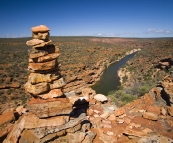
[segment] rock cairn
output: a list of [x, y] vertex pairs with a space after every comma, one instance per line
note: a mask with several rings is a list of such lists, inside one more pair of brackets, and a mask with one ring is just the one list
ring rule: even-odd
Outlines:
[[[30, 100], [24, 107], [20, 107], [16, 109], [17, 113], [21, 115], [17, 122], [8, 127], [3, 128], [3, 134], [5, 134], [11, 130], [7, 137], [4, 141], [4, 143], [9, 143], [37, 142], [41, 143], [48, 142], [55, 140], [58, 142], [76, 142], [84, 140], [91, 142], [95, 136], [95, 133], [89, 131], [91, 125], [86, 115], [86, 111], [87, 103], [84, 97], [80, 99], [81, 98], [73, 94], [73, 92], [64, 94], [61, 88], [66, 84], [60, 73], [59, 69], [58, 58], [60, 54], [59, 52], [59, 48], [51, 43], [52, 42], [49, 38], [49, 28], [44, 25], [42, 25], [31, 28], [32, 32], [32, 40], [26, 42], [27, 46], [32, 46], [32, 48], [29, 52], [29, 61], [28, 70], [31, 72], [28, 79], [27, 83], [24, 85], [26, 92], [30, 94], [32, 98]], [[12, 115], [13, 118], [4, 121], [3, 124], [10, 121], [14, 121], [14, 116]], [[75, 105], [77, 102], [77, 106]]]
[[53, 45], [54, 44], [49, 44], [53, 41], [49, 40], [49, 28], [44, 25], [42, 25], [31, 28], [32, 32], [32, 35], [33, 39], [25, 43], [29, 46], [32, 46], [32, 48], [29, 52], [29, 64], [28, 69], [31, 73], [29, 76], [28, 81], [25, 85], [25, 89], [30, 95], [34, 97], [38, 97], [42, 99], [50, 99], [55, 97], [59, 97], [63, 95], [62, 89], [61, 88], [65, 85], [65, 81], [64, 80], [61, 76], [59, 72], [59, 67], [57, 58], [60, 56], [59, 49], [58, 47]]

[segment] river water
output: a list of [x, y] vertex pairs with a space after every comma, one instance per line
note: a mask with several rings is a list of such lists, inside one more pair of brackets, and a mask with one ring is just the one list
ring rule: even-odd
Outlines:
[[137, 52], [134, 53], [129, 55], [125, 57], [119, 61], [112, 64], [106, 69], [104, 71], [99, 81], [91, 87], [91, 88], [95, 90], [97, 94], [103, 94], [107, 96], [109, 91], [113, 90], [117, 90], [117, 88], [120, 84], [119, 80], [121, 79], [118, 77], [118, 73], [117, 72], [120, 68], [124, 66], [128, 60], [134, 57]]

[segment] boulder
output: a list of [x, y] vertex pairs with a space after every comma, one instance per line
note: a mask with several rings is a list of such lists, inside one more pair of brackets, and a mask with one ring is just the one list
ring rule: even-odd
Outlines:
[[46, 74], [32, 73], [29, 75], [28, 82], [30, 82], [32, 84], [37, 84], [43, 82], [50, 82], [59, 78], [60, 76], [61, 75], [56, 72], [51, 72], [53, 73]]
[[94, 96], [94, 100], [95, 99], [98, 101], [103, 102], [108, 100], [106, 96], [102, 94], [97, 94]]
[[44, 82], [33, 85], [29, 82], [27, 82], [24, 86], [26, 91], [34, 95], [37, 95], [48, 91], [49, 90], [49, 86], [48, 83]]
[[57, 64], [57, 60], [56, 59], [54, 60], [42, 63], [29, 63], [28, 68], [28, 70], [38, 71], [39, 69], [40, 71], [49, 70], [55, 68]]
[[35, 33], [42, 32], [46, 32], [51, 30], [46, 26], [44, 25], [40, 25], [38, 26], [33, 27], [32, 26], [31, 31]]
[[40, 118], [50, 117], [51, 116], [62, 115], [64, 114], [69, 115], [72, 111], [72, 106], [73, 106], [69, 101], [67, 98], [54, 98], [45, 100], [41, 99], [38, 99], [32, 98], [28, 103], [26, 107], [29, 111], [30, 112], [34, 113], [35, 114]]

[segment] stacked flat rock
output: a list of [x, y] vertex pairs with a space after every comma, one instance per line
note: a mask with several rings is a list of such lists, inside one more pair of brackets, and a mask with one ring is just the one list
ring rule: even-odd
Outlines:
[[44, 99], [48, 99], [56, 97], [59, 97], [63, 95], [61, 88], [66, 84], [64, 80], [61, 76], [59, 72], [58, 62], [57, 58], [60, 56], [59, 49], [58, 47], [51, 44], [52, 40], [49, 40], [49, 31], [50, 29], [44, 25], [42, 25], [31, 28], [32, 32], [32, 35], [33, 39], [26, 42], [27, 46], [32, 46], [32, 48], [29, 52], [29, 64], [28, 69], [31, 73], [29, 76], [28, 81], [25, 85], [25, 90], [29, 93], [34, 97], [38, 97]]
[[66, 84], [64, 80], [59, 71], [58, 60], [59, 55], [60, 55], [58, 47], [52, 44], [51, 45], [51, 40], [49, 40], [49, 31], [50, 29], [44, 25], [42, 25], [31, 28], [32, 32], [32, 40], [26, 42], [27, 46], [32, 46], [32, 48], [29, 52], [29, 62], [28, 69], [31, 73], [30, 74], [27, 82], [25, 85], [25, 89], [33, 98], [29, 101], [27, 105], [27, 109], [31, 112], [37, 115], [37, 117], [42, 118], [58, 115], [65, 114], [69, 114], [72, 110], [72, 105], [66, 98], [62, 98], [63, 96], [62, 87]]
[[[54, 140], [58, 142], [62, 142], [62, 140], [66, 140], [68, 142], [80, 142], [85, 141], [82, 143], [93, 142], [87, 140], [93, 140], [95, 133], [89, 131], [90, 127], [90, 123], [87, 118], [86, 113], [86, 109], [80, 107], [74, 107], [74, 102], [77, 103], [74, 99], [63, 94], [62, 88], [66, 84], [63, 78], [60, 73], [57, 59], [60, 55], [58, 47], [53, 45], [49, 39], [49, 28], [43, 25], [31, 28], [32, 34], [33, 39], [25, 43], [29, 46], [32, 46], [32, 48], [29, 52], [29, 64], [28, 69], [31, 73], [30, 74], [27, 82], [24, 87], [27, 93], [29, 93], [32, 97], [29, 102], [25, 106], [25, 112], [23, 112], [23, 108], [16, 110], [21, 117], [13, 124], [6, 127], [3, 131], [3, 136], [9, 132], [6, 138], [3, 143], [25, 143], [23, 142], [41, 143], [50, 142]], [[14, 120], [14, 116], [8, 116], [11, 117], [3, 121], [0, 125], [3, 124], [3, 125], [9, 122]], [[75, 100], [80, 100], [79, 96], [77, 99]], [[82, 105], [84, 99], [82, 97]], [[7, 115], [3, 114], [5, 115], [0, 118], [2, 118]], [[86, 107], [88, 106], [85, 101]], [[88, 95], [91, 94], [89, 91]], [[78, 140], [78, 135], [80, 137]]]

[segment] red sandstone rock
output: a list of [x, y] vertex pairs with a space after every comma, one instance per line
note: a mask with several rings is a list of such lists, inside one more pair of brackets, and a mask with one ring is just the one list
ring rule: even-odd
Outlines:
[[[46, 51], [40, 50], [36, 50], [35, 48], [30, 50], [29, 51], [29, 59], [30, 57], [29, 61], [30, 63], [30, 59], [37, 58], [48, 54], [48, 52]], [[32, 61], [33, 63], [33, 60]]]
[[16, 109], [16, 110], [20, 116], [21, 115], [23, 114], [21, 113], [26, 113], [27, 109], [22, 106], [18, 106]]
[[151, 120], [158, 120], [159, 116], [158, 118], [158, 115], [150, 112], [144, 112], [143, 114], [143, 118], [145, 118]]
[[22, 132], [24, 128], [25, 120], [22, 116], [13, 127], [12, 129], [5, 140], [4, 141], [3, 143], [17, 143], [18, 139]]
[[161, 107], [161, 111], [162, 115], [166, 116], [165, 115], [167, 114], [167, 112], [164, 107]]
[[57, 60], [54, 60], [50, 61], [42, 63], [29, 63], [28, 68], [28, 70], [35, 71], [39, 70], [40, 71], [49, 70], [55, 68], [55, 67], [57, 64]]
[[37, 39], [33, 39], [28, 41], [27, 40], [26, 45], [31, 46], [32, 46], [38, 45], [45, 42], [42, 40]]
[[48, 74], [31, 73], [31, 75], [30, 73], [28, 80], [31, 84], [35, 84], [43, 82], [50, 82], [59, 78], [60, 76], [61, 75], [57, 72], [52, 72]]
[[38, 25], [40, 26], [36, 26], [31, 28], [32, 32], [36, 32], [34, 33], [41, 32], [46, 32], [51, 30], [46, 26], [44, 25]]
[[111, 124], [111, 121], [107, 120], [102, 120], [102, 123], [105, 124]]
[[103, 128], [112, 128], [111, 124], [103, 124]]
[[116, 119], [116, 116], [113, 114], [111, 114], [108, 118], [108, 120], [113, 121], [117, 120]]
[[49, 86], [48, 83], [44, 82], [33, 85], [31, 83], [27, 82], [24, 86], [26, 91], [34, 95], [37, 95], [48, 91], [49, 90]]
[[49, 92], [50, 93], [38, 95], [40, 97], [44, 99], [54, 98], [57, 97], [61, 97], [63, 95], [63, 91], [62, 93], [61, 89], [54, 89]]
[[44, 47], [52, 42], [50, 39], [49, 41], [45, 42], [44, 40], [44, 42], [33, 46], [33, 48]]
[[66, 81], [65, 83], [64, 78], [59, 78], [61, 79], [55, 80], [51, 83], [50, 84], [50, 89], [60, 88], [66, 85]]
[[32, 32], [32, 38], [34, 39], [38, 39], [46, 41], [49, 40], [49, 34], [50, 36], [49, 32], [37, 32], [39, 33]]
[[126, 129], [123, 133], [129, 136], [130, 135], [131, 136], [142, 137], [147, 135], [145, 132], [133, 130], [134, 129]]
[[58, 58], [60, 55], [59, 53], [54, 53], [50, 54], [36, 58], [32, 59], [32, 58], [29, 59], [29, 63], [40, 63], [50, 61]]
[[28, 103], [27, 106], [27, 110], [28, 108], [29, 112], [31, 112], [37, 115], [39, 118], [43, 118], [53, 116], [65, 114], [69, 115], [72, 111], [72, 104], [65, 98], [56, 98], [56, 99], [54, 98], [45, 100], [37, 99], [32, 98]]
[[168, 112], [170, 116], [173, 116], [173, 107], [167, 106]]
[[96, 104], [96, 100], [94, 99], [90, 99], [89, 102], [90, 105], [92, 105]]
[[125, 112], [124, 108], [121, 108], [119, 109], [114, 112], [115, 116], [119, 116], [125, 113]]
[[25, 123], [24, 128], [27, 129], [37, 128], [44, 127], [51, 127], [56, 126], [63, 125], [69, 121], [69, 116], [59, 116], [53, 117], [46, 119], [40, 119], [34, 114], [30, 114], [32, 113], [28, 114], [25, 117], [24, 115], [25, 121]]
[[105, 119], [109, 117], [110, 113], [106, 112], [104, 112], [104, 113], [100, 115], [100, 117]]
[[147, 112], [151, 112], [155, 114], [160, 115], [160, 107], [156, 106], [146, 106], [146, 108]]
[[94, 111], [92, 109], [88, 109], [87, 112], [87, 113], [89, 116], [93, 115]]
[[21, 137], [19, 141], [19, 143], [20, 143], [29, 142], [27, 143], [35, 142], [39, 142], [39, 138], [38, 138], [33, 134], [31, 130], [24, 130], [21, 135]]
[[147, 128], [146, 128], [143, 130], [141, 131], [147, 134], [153, 132], [151, 129]]
[[0, 137], [1, 137], [7, 134], [7, 132], [8, 134], [11, 129], [13, 125], [11, 123], [15, 121], [14, 112], [15, 111], [8, 111], [6, 112], [1, 115], [0, 116]]

